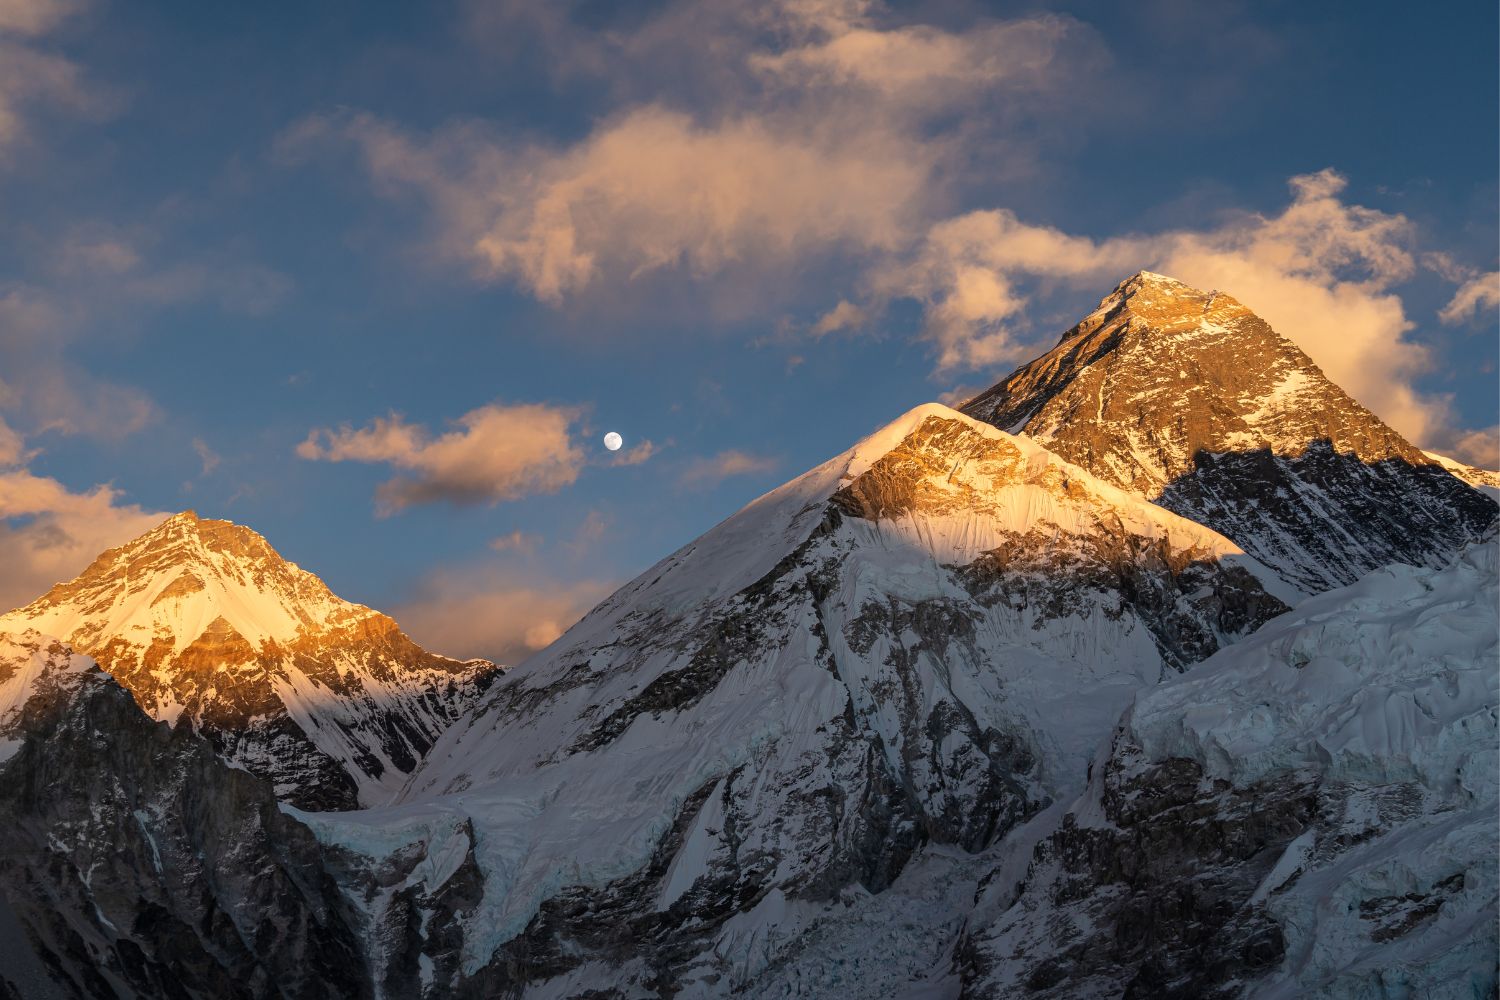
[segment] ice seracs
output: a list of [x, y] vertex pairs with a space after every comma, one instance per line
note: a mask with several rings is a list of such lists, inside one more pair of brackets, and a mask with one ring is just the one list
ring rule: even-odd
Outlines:
[[439, 733], [495, 673], [491, 663], [456, 661], [419, 648], [384, 614], [336, 598], [316, 576], [281, 558], [263, 538], [248, 528], [186, 512], [174, 516], [133, 542], [101, 554], [77, 579], [56, 586], [32, 604], [0, 617], [0, 631], [33, 630], [56, 637], [93, 658], [133, 694], [146, 712], [166, 722], [184, 721], [208, 737], [224, 759], [272, 781], [280, 796], [307, 808], [352, 808], [388, 800]]
[[967, 997], [1277, 997], [1490, 996], [1497, 987], [1497, 705], [1500, 701], [1497, 547], [1493, 533], [1442, 570], [1395, 565], [1307, 602], [1192, 670], [1138, 695], [1096, 764], [1089, 787], [1036, 850], [1021, 884], [995, 882], [973, 918], [964, 951]]

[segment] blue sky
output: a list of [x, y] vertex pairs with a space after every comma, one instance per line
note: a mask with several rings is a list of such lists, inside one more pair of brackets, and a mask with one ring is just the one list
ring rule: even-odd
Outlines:
[[[844, 0], [673, 3], [217, 4], [0, 0], [0, 542], [5, 603], [23, 602], [165, 513], [188, 507], [251, 525], [344, 596], [390, 610], [420, 639], [445, 651], [519, 658], [605, 593], [742, 505], [918, 403], [983, 387], [1042, 350], [1125, 275], [1145, 266], [1235, 294], [1303, 347], [1342, 385], [1420, 444], [1493, 465], [1496, 417], [1497, 22], [1493, 3], [1450, 4], [1438, 18], [1407, 4], [1184, 3], [869, 4]], [[609, 428], [626, 435], [623, 464], [598, 445]]]

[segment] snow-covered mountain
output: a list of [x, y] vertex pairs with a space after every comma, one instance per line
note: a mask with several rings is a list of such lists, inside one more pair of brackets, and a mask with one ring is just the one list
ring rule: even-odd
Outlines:
[[1102, 478], [1217, 530], [1309, 593], [1352, 582], [1367, 571], [1395, 562], [1440, 567], [1496, 520], [1496, 502], [1459, 481], [1447, 466], [1416, 448], [1327, 379], [1307, 355], [1228, 294], [1197, 290], [1165, 276], [1140, 271], [1120, 285], [1050, 351], [962, 406], [963, 412], [1014, 433], [1023, 433]]
[[[1285, 610], [1299, 595], [1225, 538], [1101, 481], [1035, 445], [935, 404], [915, 409], [845, 453], [766, 495], [620, 590], [541, 655], [518, 668], [437, 742], [393, 809], [307, 818], [323, 839], [365, 872], [371, 939], [388, 942], [378, 978], [396, 996], [420, 989], [409, 955], [421, 950], [436, 989], [486, 996], [517, 989], [625, 988], [701, 995], [757, 973], [782, 954], [789, 911], [819, 912], [847, 897], [882, 891], [927, 844], [978, 852], [1044, 806], [1081, 789], [1088, 761], [1136, 690], [1184, 668]], [[451, 878], [471, 884], [466, 911], [420, 902]], [[432, 936], [414, 940], [405, 930], [416, 923]]]
[[1497, 546], [1492, 535], [1442, 570], [1396, 565], [1313, 599], [1190, 671], [1139, 694], [1096, 765], [1088, 788], [1037, 849], [1020, 887], [997, 880], [972, 920], [964, 955], [967, 997], [1154, 997], [1490, 997], [1497, 990], [1497, 787], [1500, 783], [1500, 650], [1497, 646]]
[[209, 739], [223, 759], [271, 781], [280, 796], [306, 809], [351, 808], [389, 801], [435, 739], [493, 677], [496, 667], [485, 661], [458, 661], [427, 652], [408, 639], [388, 616], [336, 598], [318, 578], [281, 558], [259, 534], [226, 521], [201, 519], [190, 511], [175, 515], [135, 541], [103, 553], [77, 579], [58, 585], [33, 603], [0, 618], [0, 631], [36, 630], [94, 658], [130, 692], [149, 715], [168, 722], [184, 720]]
[[[339, 601], [246, 529], [180, 515], [0, 625], [0, 760], [0, 945], [4, 976], [17, 955], [33, 981], [68, 979], [74, 993], [187, 996], [492, 997], [1087, 997], [1469, 997], [1495, 994], [1497, 660], [1495, 507], [1449, 466], [1413, 450], [1235, 302], [1144, 273], [1127, 281], [1059, 347], [968, 407], [922, 406], [751, 504], [615, 593], [549, 648], [484, 688], [485, 668], [423, 654], [379, 614]], [[275, 802], [278, 790], [322, 807], [331, 766], [374, 808], [312, 812]], [[63, 644], [27, 629], [52, 630], [98, 656], [152, 715], [197, 726], [153, 724], [121, 687]], [[431, 719], [401, 759], [383, 737], [410, 731], [395, 719]]]

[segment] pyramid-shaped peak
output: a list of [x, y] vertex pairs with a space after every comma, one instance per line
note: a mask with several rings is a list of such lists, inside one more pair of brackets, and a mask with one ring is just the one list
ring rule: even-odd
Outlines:
[[1267, 448], [1279, 455], [1300, 455], [1315, 441], [1329, 441], [1337, 451], [1357, 453], [1364, 462], [1396, 458], [1416, 466], [1432, 462], [1332, 382], [1304, 352], [1227, 293], [1202, 290], [1155, 272], [1140, 271], [1121, 282], [1096, 310], [1064, 334], [1056, 347], [964, 405], [962, 412], [1003, 429], [1025, 433], [1117, 484], [1151, 497], [1194, 466], [1198, 452], [1227, 453]]
[[1221, 291], [1206, 292], [1148, 271], [1127, 278], [1048, 352], [962, 406], [964, 414], [1029, 438], [1107, 481], [1219, 530], [1311, 592], [1351, 581], [1375, 566], [1397, 561], [1438, 565], [1494, 516], [1494, 504], [1470, 490], [1326, 377], [1308, 355], [1246, 307]]

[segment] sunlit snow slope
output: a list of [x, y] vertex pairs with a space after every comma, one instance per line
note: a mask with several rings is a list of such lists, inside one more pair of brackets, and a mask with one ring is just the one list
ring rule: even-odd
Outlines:
[[[1111, 486], [1042, 449], [937, 404], [917, 408], [840, 456], [766, 495], [617, 592], [544, 653], [518, 668], [434, 746], [394, 809], [309, 820], [325, 839], [368, 858], [373, 885], [483, 884], [468, 913], [438, 901], [422, 905], [383, 889], [366, 898], [376, 938], [426, 950], [436, 982], [483, 993], [548, 981], [563, 992], [630, 982], [702, 991], [729, 975], [746, 976], [779, 953], [772, 927], [787, 909], [883, 888], [929, 842], [977, 851], [1056, 797], [1077, 793], [1091, 755], [1133, 693], [1281, 612], [1299, 596], [1225, 538]], [[417, 918], [447, 950], [462, 931], [457, 953], [395, 935]], [[391, 954], [385, 973], [398, 992], [403, 960]]]

